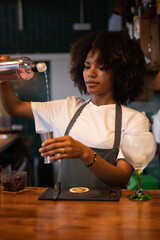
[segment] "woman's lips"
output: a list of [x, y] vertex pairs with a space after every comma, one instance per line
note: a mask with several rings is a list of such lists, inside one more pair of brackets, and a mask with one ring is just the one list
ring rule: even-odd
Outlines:
[[87, 83], [87, 86], [92, 87], [93, 87], [99, 84], [98, 82], [91, 81], [87, 81], [86, 85]]

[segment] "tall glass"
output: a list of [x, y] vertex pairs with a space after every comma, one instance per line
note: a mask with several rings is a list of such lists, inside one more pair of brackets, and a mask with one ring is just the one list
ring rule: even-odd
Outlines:
[[[53, 132], [42, 132], [44, 133], [40, 133], [41, 141], [43, 142], [48, 140], [54, 138], [54, 136]], [[53, 163], [49, 160], [49, 156], [45, 157], [44, 158], [44, 163], [46, 164]]]
[[156, 146], [157, 148], [156, 142], [154, 136], [151, 132], [147, 132], [139, 133], [127, 132], [129, 133], [124, 133], [121, 146], [122, 151], [127, 162], [131, 165], [132, 165], [136, 172], [137, 178], [137, 189], [135, 193], [131, 195], [128, 196], [128, 199], [132, 200], [141, 201], [150, 200], [151, 196], [144, 192], [141, 185], [141, 180], [143, 169], [150, 163], [153, 158], [156, 152]]

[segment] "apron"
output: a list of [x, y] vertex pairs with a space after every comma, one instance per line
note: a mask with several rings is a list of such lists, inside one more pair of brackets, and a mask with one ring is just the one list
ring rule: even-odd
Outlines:
[[[62, 189], [67, 188], [80, 186], [92, 188], [106, 187], [107, 185], [98, 179], [84, 163], [79, 159], [67, 159], [61, 161], [58, 176], [58, 182], [60, 182], [61, 186]], [[90, 148], [94, 151], [101, 157], [111, 164], [115, 166], [116, 165], [116, 161], [119, 150], [119, 149], [121, 134], [122, 111], [121, 105], [120, 105], [116, 103], [115, 125], [115, 135], [114, 144], [112, 149], [110, 149]], [[68, 135], [72, 127], [77, 119], [84, 108], [90, 101], [89, 101], [85, 103], [76, 111], [76, 112], [70, 122], [66, 130], [64, 135]]]

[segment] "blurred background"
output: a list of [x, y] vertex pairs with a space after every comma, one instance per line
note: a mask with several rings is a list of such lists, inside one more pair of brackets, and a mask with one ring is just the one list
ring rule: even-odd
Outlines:
[[[92, 31], [104, 29], [111, 31], [124, 29], [128, 32], [131, 38], [135, 39], [140, 43], [145, 55], [147, 69], [147, 73], [145, 77], [145, 85], [143, 93], [129, 107], [145, 113], [151, 121], [152, 126], [160, 108], [160, 78], [159, 74], [160, 60], [160, 49], [159, 45], [160, 27], [160, 4], [158, 0], [110, 0], [67, 0], [69, 1], [61, 0], [0, 0], [0, 55], [8, 54], [12, 57], [26, 56], [35, 61], [45, 61], [48, 67], [47, 74], [49, 85], [49, 96], [50, 100], [65, 98], [70, 95], [80, 95], [78, 91], [73, 85], [68, 72], [69, 59], [69, 53], [71, 45], [76, 40]], [[29, 185], [40, 186], [46, 186], [53, 185], [56, 179], [57, 169], [56, 164], [52, 165], [44, 165], [43, 160], [40, 156], [38, 150], [41, 144], [40, 136], [35, 133], [34, 121], [20, 118], [11, 117], [6, 114], [0, 104], [0, 124], [3, 131], [9, 127], [12, 131], [20, 133], [25, 143], [25, 158], [27, 158], [27, 167], [29, 170]], [[35, 74], [33, 79], [26, 81], [16, 81], [12, 84], [17, 94], [22, 100], [29, 101], [47, 101], [45, 73]], [[145, 170], [145, 175], [151, 177], [146, 179], [149, 189], [159, 188], [160, 176], [159, 139], [157, 139], [158, 150], [154, 159]], [[17, 159], [17, 154], [24, 155], [15, 149], [21, 148], [21, 143], [16, 141], [14, 146], [0, 152], [0, 166], [2, 170], [8, 165], [8, 154]], [[157, 126], [158, 131], [160, 127], [160, 117]]]

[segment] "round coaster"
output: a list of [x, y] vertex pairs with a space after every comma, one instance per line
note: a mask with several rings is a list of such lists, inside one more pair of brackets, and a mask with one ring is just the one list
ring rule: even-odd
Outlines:
[[85, 187], [72, 187], [74, 188], [70, 188], [69, 191], [72, 193], [84, 193], [89, 191], [89, 188]]

